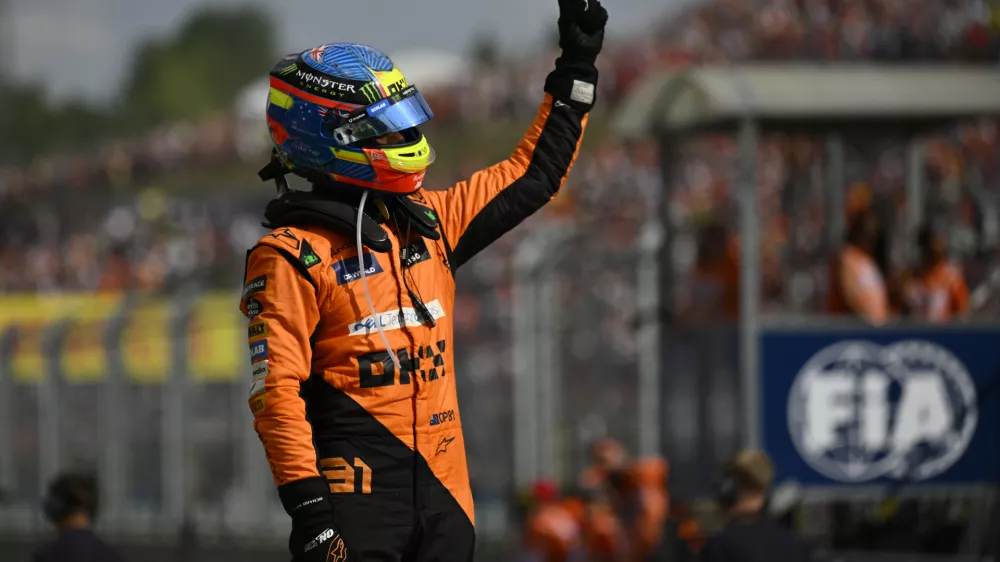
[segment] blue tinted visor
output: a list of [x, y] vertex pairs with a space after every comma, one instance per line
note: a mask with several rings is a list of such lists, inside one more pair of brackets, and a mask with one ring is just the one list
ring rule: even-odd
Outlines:
[[327, 134], [333, 137], [340, 144], [347, 145], [395, 132], [400, 132], [421, 125], [434, 117], [424, 97], [412, 85], [401, 92], [352, 113], [345, 118], [338, 119], [334, 127], [327, 126]]

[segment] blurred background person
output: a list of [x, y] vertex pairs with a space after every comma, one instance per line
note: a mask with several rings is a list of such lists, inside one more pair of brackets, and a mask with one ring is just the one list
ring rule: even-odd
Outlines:
[[933, 322], [947, 322], [954, 319], [965, 319], [969, 312], [969, 293], [962, 270], [948, 260], [948, 241], [940, 230], [931, 224], [925, 224], [918, 231], [916, 243], [919, 254], [918, 263], [907, 275], [903, 285], [904, 300], [908, 315], [916, 319]]
[[535, 483], [532, 490], [533, 506], [527, 522], [522, 560], [526, 562], [561, 562], [582, 561], [586, 559], [583, 530], [586, 509], [582, 501], [561, 497], [557, 484], [549, 480], [542, 480]]
[[622, 536], [621, 540], [628, 545], [628, 559], [637, 562], [646, 560], [661, 553], [669, 510], [669, 496], [667, 491], [668, 465], [666, 461], [656, 457], [633, 459], [622, 444], [612, 439], [603, 439], [595, 444], [592, 449], [593, 464], [581, 476], [581, 486], [599, 498], [606, 499], [617, 520]]
[[700, 560], [704, 562], [797, 562], [809, 560], [810, 554], [805, 542], [786, 529], [769, 520], [765, 510], [774, 476], [773, 464], [767, 454], [758, 450], [743, 450], [723, 466], [717, 492], [719, 507], [725, 512], [726, 524], [722, 531], [709, 539], [700, 553]]
[[588, 562], [631, 562], [631, 546], [628, 540], [627, 531], [616, 511], [608, 490], [603, 487], [583, 491], [584, 496], [585, 508], [582, 528], [585, 539], [586, 554]]
[[97, 515], [99, 491], [96, 479], [91, 475], [71, 474], [64, 474], [57, 477], [51, 482], [43, 506], [44, 515], [56, 528], [57, 536], [54, 541], [38, 550], [33, 559], [34, 562], [123, 562], [124, 558], [94, 533], [93, 529], [94, 521]]
[[690, 306], [682, 315], [686, 323], [697, 322], [709, 322], [736, 321], [739, 313], [739, 249], [736, 240], [731, 236], [725, 222], [714, 217], [699, 230], [698, 253], [694, 269], [691, 287], [692, 296]]
[[828, 312], [834, 315], [851, 315], [878, 326], [886, 322], [889, 316], [888, 290], [885, 276], [876, 259], [881, 231], [878, 218], [874, 212], [867, 210], [854, 217], [848, 229], [845, 244], [834, 258], [831, 266], [830, 289], [828, 304]]
[[580, 478], [580, 485], [585, 489], [591, 489], [603, 487], [614, 481], [622, 481], [626, 478], [630, 459], [627, 451], [623, 445], [614, 439], [607, 438], [596, 442], [591, 449], [591, 465], [582, 472]]
[[632, 546], [632, 558], [637, 562], [662, 559], [666, 526], [669, 513], [669, 496], [667, 487], [669, 471], [669, 465], [664, 459], [656, 458], [638, 459], [631, 470], [630, 487], [624, 495], [624, 517]]

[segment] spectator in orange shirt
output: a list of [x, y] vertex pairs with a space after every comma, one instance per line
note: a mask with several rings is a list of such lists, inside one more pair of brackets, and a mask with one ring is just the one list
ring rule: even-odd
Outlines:
[[595, 489], [607, 485], [609, 479], [616, 479], [625, 473], [629, 460], [628, 451], [617, 441], [610, 438], [604, 438], [592, 445], [591, 453], [593, 464], [582, 472], [580, 479], [580, 484], [583, 489]]
[[586, 544], [587, 562], [631, 562], [628, 534], [617, 513], [609, 495], [609, 490], [605, 488], [598, 488], [587, 491], [586, 509], [583, 524], [583, 532]]
[[532, 495], [536, 505], [528, 520], [525, 538], [525, 555], [522, 559], [528, 562], [567, 562], [585, 559], [583, 539], [583, 511], [573, 503], [560, 500], [557, 484], [544, 480], [536, 483], [533, 488]]
[[888, 297], [885, 279], [874, 256], [877, 248], [880, 234], [880, 224], [874, 213], [869, 210], [856, 216], [852, 221], [847, 234], [846, 243], [834, 259], [831, 269], [830, 290], [828, 301], [828, 313], [836, 315], [852, 315], [876, 325], [881, 325], [889, 318]]
[[716, 220], [703, 228], [699, 234], [698, 255], [694, 271], [691, 305], [685, 316], [690, 321], [706, 321], [735, 320], [739, 313], [739, 248], [735, 241], [729, 234], [722, 222]]
[[930, 225], [925, 225], [918, 231], [917, 242], [920, 253], [920, 262], [910, 274], [904, 284], [904, 296], [907, 312], [914, 318], [934, 322], [947, 322], [953, 319], [967, 317], [969, 308], [969, 293], [962, 271], [947, 260], [947, 242], [940, 232]]
[[630, 507], [631, 515], [625, 522], [629, 529], [630, 540], [633, 559], [637, 561], [648, 560], [663, 546], [666, 524], [669, 513], [669, 498], [667, 486], [669, 467], [665, 460], [657, 458], [649, 458], [637, 461], [632, 468], [631, 489], [625, 492], [626, 505]]
[[[600, 496], [605, 494], [618, 524], [616, 528], [606, 521], [603, 525], [605, 529], [617, 528], [623, 535], [620, 540], [628, 545], [628, 560], [637, 562], [646, 560], [657, 551], [663, 542], [667, 518], [669, 514], [667, 484], [669, 466], [662, 458], [631, 459], [623, 446], [613, 439], [603, 439], [594, 445], [592, 452], [594, 464], [583, 473], [581, 481], [583, 487]], [[606, 514], [599, 508], [596, 512], [601, 519]]]

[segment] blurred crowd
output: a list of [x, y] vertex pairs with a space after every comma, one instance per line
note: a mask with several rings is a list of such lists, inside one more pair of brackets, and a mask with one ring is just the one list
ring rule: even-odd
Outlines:
[[[559, 355], [577, 382], [564, 395], [574, 454], [596, 434], [635, 435], [636, 373], [637, 324], [641, 312], [636, 296], [637, 249], [647, 223], [667, 212], [671, 237], [668, 314], [677, 323], [731, 321], [739, 315], [740, 240], [735, 200], [737, 141], [729, 134], [707, 134], [682, 141], [672, 155], [674, 175], [665, 181], [656, 145], [601, 139], [579, 160], [564, 191], [530, 224], [504, 237], [461, 271], [454, 322], [463, 339], [457, 361], [464, 407], [495, 423], [466, 426], [469, 461], [483, 526], [489, 525], [490, 502], [502, 503], [512, 486], [510, 466], [495, 459], [512, 458], [510, 374], [514, 259], [518, 243], [535, 232], [558, 230], [567, 238], [551, 252], [557, 276], [566, 306]], [[827, 139], [806, 135], [766, 134], [757, 152], [757, 191], [761, 223], [762, 304], [765, 312], [853, 314], [878, 324], [902, 316], [941, 322], [999, 313], [1000, 303], [1000, 121], [970, 120], [921, 137], [921, 173], [926, 189], [921, 225], [902, 220], [912, 202], [907, 198], [908, 148], [902, 139], [847, 139], [844, 148], [844, 210], [832, 207]], [[268, 151], [264, 126], [233, 113], [202, 122], [167, 124], [139, 138], [120, 139], [73, 154], [39, 155], [29, 166], [0, 168], [0, 292], [133, 291], [177, 294], [204, 288], [238, 289], [246, 250], [262, 234], [261, 213], [272, 191], [253, 176]], [[767, 60], [1000, 63], [1000, 6], [983, 0], [714, 0], [697, 3], [634, 37], [611, 44], [602, 58], [601, 105], [611, 108], [646, 74], [657, 69]], [[704, 540], [693, 521], [665, 493], [666, 464], [657, 459], [630, 459], [618, 445], [598, 447], [574, 494], [561, 495], [555, 482], [536, 485], [524, 545], [529, 560], [551, 560], [550, 551], [582, 550], [598, 560], [628, 560], [656, 544], [669, 513], [681, 542], [695, 550]], [[552, 52], [478, 68], [465, 83], [426, 93], [441, 125], [527, 121], [538, 105], [542, 83], [556, 52]], [[487, 163], [471, 158], [452, 169], [433, 172], [444, 185]], [[215, 171], [230, 168], [244, 169], [242, 187], [213, 181]], [[621, 383], [606, 385], [605, 373], [621, 373]]]
[[[248, 142], [248, 136], [263, 136], [262, 128], [250, 127], [234, 113], [202, 122], [166, 125], [140, 138], [121, 139], [78, 154], [40, 155], [29, 167], [0, 169], [0, 209], [6, 218], [0, 229], [0, 291], [39, 291], [124, 289], [170, 291], [192, 286], [234, 287], [243, 250], [259, 234], [257, 213], [269, 191], [254, 182], [250, 170], [263, 158], [267, 143]], [[603, 106], [612, 107], [644, 74], [656, 69], [755, 60], [998, 62], [1000, 9], [982, 0], [717, 0], [696, 3], [636, 36], [610, 45], [601, 60]], [[687, 141], [676, 156], [678, 174], [664, 186], [655, 147], [605, 140], [581, 161], [566, 190], [546, 216], [585, 225], [601, 220], [602, 246], [631, 245], [665, 192], [676, 238], [675, 279], [705, 279], [704, 284], [677, 283], [674, 307], [679, 315], [704, 314], [709, 303], [723, 303], [719, 313], [729, 317], [738, 305], [732, 294], [737, 241], [733, 199], [735, 143], [729, 135], [707, 135]], [[758, 155], [758, 189], [763, 222], [764, 297], [766, 310], [816, 312], [827, 309], [829, 259], [841, 241], [830, 239], [826, 177], [822, 174], [824, 138], [771, 136], [764, 139]], [[926, 216], [948, 228], [948, 247], [975, 287], [989, 280], [998, 241], [996, 218], [981, 211], [998, 207], [998, 130], [996, 121], [973, 121], [925, 139]], [[539, 88], [551, 64], [549, 55], [508, 61], [480, 68], [464, 82], [428, 94], [440, 124], [527, 119], [537, 106]], [[906, 148], [889, 140], [847, 147], [849, 194], [888, 215], [905, 207]], [[210, 178], [212, 170], [228, 166], [246, 167], [247, 186], [242, 191], [205, 189], [187, 191], [156, 187], [181, 175]], [[913, 225], [887, 224], [890, 249], [912, 245]], [[893, 250], [888, 278], [913, 264]], [[472, 165], [438, 174], [453, 180]], [[483, 259], [505, 259], [509, 251], [500, 250]]]
[[[667, 486], [669, 468], [665, 460], [657, 458], [632, 458], [621, 444], [611, 439], [603, 439], [593, 446], [591, 456], [592, 463], [580, 476], [571, 493], [561, 493], [558, 484], [548, 480], [537, 481], [531, 491], [525, 519], [521, 561], [526, 562], [543, 562], [592, 561], [625, 562], [664, 559], [670, 510]], [[676, 527], [671, 530], [689, 541], [691, 549], [696, 549], [704, 539], [692, 519], [680, 533]]]

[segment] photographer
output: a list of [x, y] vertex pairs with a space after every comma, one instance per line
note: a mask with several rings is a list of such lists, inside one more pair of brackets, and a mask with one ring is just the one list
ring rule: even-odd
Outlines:
[[64, 474], [52, 481], [43, 504], [43, 509], [46, 517], [56, 528], [58, 535], [55, 541], [38, 551], [33, 558], [33, 562], [58, 562], [72, 560], [95, 562], [123, 562], [123, 557], [99, 538], [91, 529], [97, 513], [99, 491], [96, 481], [92, 476]]
[[804, 542], [789, 531], [770, 520], [764, 512], [774, 476], [773, 465], [765, 452], [745, 449], [724, 466], [717, 492], [717, 500], [726, 517], [726, 526], [720, 533], [709, 539], [700, 554], [700, 560], [704, 562], [758, 562], [780, 560], [784, 562], [806, 561], [810, 559], [809, 550]]

